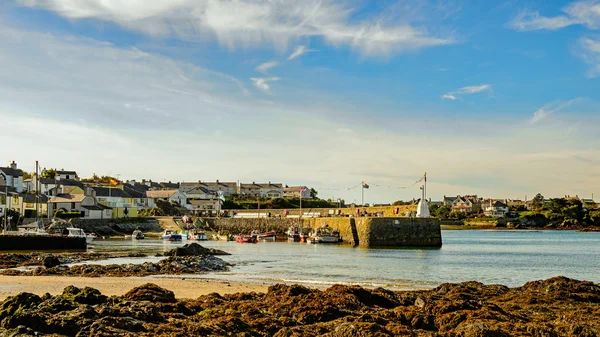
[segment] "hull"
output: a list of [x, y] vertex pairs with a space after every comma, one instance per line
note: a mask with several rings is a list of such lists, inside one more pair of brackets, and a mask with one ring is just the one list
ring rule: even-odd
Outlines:
[[201, 235], [190, 235], [188, 238], [188, 240], [203, 241], [207, 241], [208, 239], [207, 235], [203, 234], [199, 234]]
[[337, 236], [331, 236], [326, 235], [322, 236], [318, 236], [310, 238], [309, 241], [311, 243], [338, 243], [339, 241], [339, 237]]
[[89, 244], [97, 237], [90, 235], [88, 235], [84, 238], [86, 239], [86, 243]]
[[181, 235], [175, 234], [177, 235], [164, 235], [160, 238], [163, 240], [168, 241], [182, 241], [182, 239]]
[[240, 236], [236, 237], [236, 242], [239, 243], [257, 243], [258, 240], [254, 237], [251, 237]]
[[295, 235], [291, 234], [293, 235], [288, 234], [288, 241], [293, 242], [299, 242], [301, 241], [300, 236], [301, 235]]

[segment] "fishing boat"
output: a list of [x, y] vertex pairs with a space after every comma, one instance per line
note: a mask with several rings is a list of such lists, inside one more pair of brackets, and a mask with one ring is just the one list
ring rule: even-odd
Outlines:
[[257, 243], [258, 241], [256, 235], [247, 235], [241, 234], [236, 237], [236, 242], [239, 243]]
[[143, 240], [145, 237], [144, 233], [140, 230], [136, 230], [132, 233], [131, 237], [132, 239], [137, 240]]
[[188, 237], [189, 240], [204, 241], [208, 240], [208, 237], [204, 231], [193, 231]]
[[182, 241], [182, 237], [181, 234], [178, 234], [177, 231], [171, 230], [165, 230], [162, 236], [161, 237], [162, 240], [171, 241]]
[[262, 233], [260, 233], [257, 231], [252, 231], [251, 234], [252, 235], [256, 236], [258, 240], [268, 240], [275, 241], [277, 236], [276, 232], [274, 231]]
[[295, 226], [291, 226], [286, 232], [287, 237], [288, 239], [288, 241], [295, 242], [300, 242], [300, 238], [301, 232], [299, 227]]
[[334, 230], [326, 224], [325, 224], [313, 231], [309, 239], [309, 243], [337, 243], [341, 241], [341, 238], [339, 232]]
[[70, 237], [78, 237], [85, 238], [87, 244], [89, 244], [97, 237], [92, 233], [86, 234], [83, 229], [79, 228], [69, 227], [71, 228], [67, 228], [69, 238]]
[[185, 233], [182, 231], [180, 232], [179, 233], [180, 237], [181, 235], [181, 240], [188, 240], [189, 235], [187, 234], [189, 233]]
[[303, 228], [301, 229], [299, 234], [300, 242], [308, 242], [309, 239], [312, 231], [312, 229], [307, 227], [308, 228]]

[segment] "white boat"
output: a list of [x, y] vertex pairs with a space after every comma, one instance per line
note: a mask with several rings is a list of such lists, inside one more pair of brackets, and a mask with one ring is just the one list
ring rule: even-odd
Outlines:
[[67, 228], [69, 237], [81, 237], [86, 239], [86, 243], [89, 244], [97, 237], [92, 233], [86, 234], [81, 228], [77, 228], [69, 227], [71, 228]]
[[182, 237], [181, 234], [178, 234], [177, 231], [171, 230], [165, 230], [162, 236], [161, 237], [162, 240], [173, 241], [182, 241]]
[[187, 237], [189, 240], [204, 241], [208, 240], [208, 237], [204, 231], [195, 231]]
[[146, 237], [145, 236], [141, 230], [135, 230], [132, 234], [131, 238], [135, 240], [142, 240]]
[[326, 224], [325, 224], [313, 231], [310, 236], [309, 241], [311, 243], [337, 243], [341, 241], [341, 238], [339, 232], [334, 230]]

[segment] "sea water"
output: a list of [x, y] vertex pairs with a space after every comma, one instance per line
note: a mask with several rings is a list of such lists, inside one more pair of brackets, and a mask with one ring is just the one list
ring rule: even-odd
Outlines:
[[[489, 284], [503, 284], [509, 286], [519, 286], [527, 282], [561, 275], [581, 280], [588, 280], [600, 284], [600, 233], [591, 232], [514, 230], [508, 231], [488, 230], [446, 230], [442, 232], [443, 246], [438, 249], [404, 248], [362, 248], [343, 245], [313, 244], [286, 242], [260, 242], [256, 244], [241, 244], [233, 242], [201, 241], [200, 245], [225, 250], [233, 255], [220, 257], [236, 265], [228, 272], [212, 273], [193, 277], [213, 278], [270, 284], [277, 283], [296, 283], [319, 286], [338, 284], [353, 284], [369, 287], [383, 287], [393, 289], [409, 289], [430, 288], [446, 282], [459, 282], [473, 280]], [[122, 252], [126, 251], [152, 253], [160, 252], [181, 246], [187, 242], [165, 242], [158, 240], [95, 240], [92, 249], [98, 252]]]

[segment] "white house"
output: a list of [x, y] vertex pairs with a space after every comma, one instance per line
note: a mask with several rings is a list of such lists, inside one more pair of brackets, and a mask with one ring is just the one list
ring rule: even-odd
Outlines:
[[253, 182], [252, 184], [240, 184], [240, 189], [239, 194], [244, 196], [255, 197], [259, 196], [263, 198], [280, 198], [284, 196], [283, 184], [279, 183], [257, 183]]
[[287, 187], [287, 185], [283, 190], [283, 197], [286, 198], [294, 198], [311, 199], [310, 189], [308, 187], [304, 186], [291, 186]]
[[484, 211], [485, 215], [489, 217], [498, 218], [502, 218], [506, 216], [506, 215], [509, 211], [509, 207], [505, 204], [499, 201], [496, 201], [485, 206]]
[[56, 180], [79, 180], [79, 178], [76, 172], [74, 171], [57, 170], [56, 173]]
[[85, 216], [84, 210], [83, 206], [93, 206], [97, 205], [96, 200], [91, 196], [87, 196], [84, 194], [60, 194], [51, 198], [48, 203], [48, 210], [49, 214], [53, 215], [56, 211], [61, 209], [66, 212], [82, 212], [82, 217]]
[[23, 190], [23, 171], [17, 168], [17, 164], [13, 161], [9, 167], [0, 167], [0, 186], [6, 186], [15, 188], [16, 192], [21, 193]]
[[43, 195], [51, 195], [51, 190], [57, 186], [57, 180], [53, 179], [45, 178], [40, 178], [38, 183], [37, 177], [34, 175], [32, 179], [26, 181], [25, 183], [27, 191], [32, 192], [37, 190], [36, 184], [39, 184], [39, 193]]
[[221, 182], [217, 179], [216, 182], [201, 182], [203, 181], [195, 182], [182, 182], [179, 186], [179, 190], [185, 193], [197, 188], [201, 188], [215, 195], [222, 191], [224, 197], [229, 197], [233, 195], [238, 194], [238, 187], [236, 182]]
[[170, 190], [150, 190], [146, 192], [146, 197], [150, 200], [150, 204], [155, 205], [158, 200], [168, 201], [172, 203], [175, 202], [184, 207], [187, 203], [187, 199], [186, 195], [182, 192], [176, 189]]

